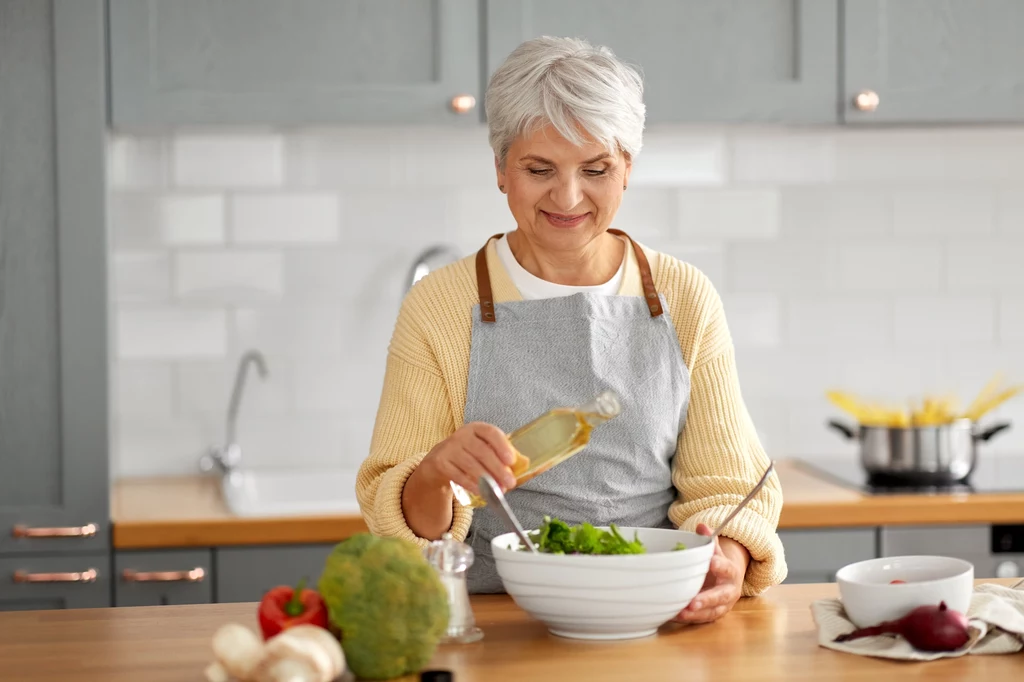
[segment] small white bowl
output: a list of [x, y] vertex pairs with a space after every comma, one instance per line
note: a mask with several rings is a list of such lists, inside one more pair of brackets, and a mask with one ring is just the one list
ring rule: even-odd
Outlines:
[[[922, 555], [879, 558], [847, 565], [837, 572], [836, 580], [844, 608], [849, 619], [859, 628], [874, 626], [883, 622], [899, 619], [918, 606], [939, 604], [943, 600], [949, 608], [965, 614], [970, 605], [974, 584], [974, 566], [970, 562], [950, 557]], [[905, 584], [890, 584], [894, 580], [905, 580]]]
[[[520, 543], [514, 532], [498, 536], [491, 542], [497, 570], [507, 592], [520, 608], [546, 625], [552, 634], [572, 639], [617, 640], [650, 636], [687, 606], [703, 585], [714, 549], [708, 537], [681, 530], [625, 527], [618, 530], [629, 540], [637, 534], [648, 553], [637, 555], [556, 555], [519, 550]], [[686, 550], [672, 551], [679, 541], [686, 546]]]

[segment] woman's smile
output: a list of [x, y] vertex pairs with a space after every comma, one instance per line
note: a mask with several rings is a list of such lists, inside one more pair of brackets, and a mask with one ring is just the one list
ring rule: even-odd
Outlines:
[[540, 211], [551, 225], [557, 228], [570, 228], [575, 227], [583, 223], [589, 217], [590, 213], [574, 214], [567, 214], [557, 213], [540, 210]]

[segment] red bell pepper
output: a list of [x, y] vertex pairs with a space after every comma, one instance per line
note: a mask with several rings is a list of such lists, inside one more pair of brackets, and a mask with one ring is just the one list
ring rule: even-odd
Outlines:
[[309, 624], [329, 629], [329, 623], [327, 609], [322, 597], [314, 589], [305, 589], [306, 579], [302, 578], [294, 589], [285, 585], [278, 586], [268, 591], [260, 602], [258, 612], [258, 620], [264, 639], [267, 640], [290, 627], [302, 624]]

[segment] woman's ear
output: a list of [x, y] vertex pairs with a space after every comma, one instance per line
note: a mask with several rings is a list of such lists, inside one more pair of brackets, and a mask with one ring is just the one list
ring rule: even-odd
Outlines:
[[499, 159], [496, 155], [494, 160], [497, 182], [498, 187], [501, 192], [505, 194], [505, 174]]
[[623, 189], [627, 188], [629, 183], [629, 179], [632, 167], [632, 163], [630, 154], [624, 152], [624, 164]]

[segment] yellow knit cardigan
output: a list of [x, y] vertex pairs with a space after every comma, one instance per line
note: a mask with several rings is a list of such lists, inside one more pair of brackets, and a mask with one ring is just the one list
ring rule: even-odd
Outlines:
[[[360, 468], [355, 491], [369, 531], [379, 535], [401, 537], [425, 547], [427, 540], [416, 536], [405, 520], [401, 502], [404, 483], [428, 451], [463, 424], [469, 368], [472, 308], [478, 301], [474, 255], [425, 276], [406, 296], [397, 320], [387, 358], [385, 378], [369, 455]], [[650, 264], [656, 288], [665, 296], [691, 378], [690, 406], [673, 464], [673, 482], [679, 493], [669, 512], [669, 519], [680, 528], [693, 530], [700, 521], [714, 528], [754, 486], [769, 462], [742, 399], [732, 343], [720, 297], [709, 280], [695, 267], [641, 245]], [[752, 556], [743, 587], [743, 596], [754, 596], [785, 579], [787, 572], [783, 548], [776, 531], [783, 500], [780, 483], [774, 474], [759, 493], [722, 533], [744, 545]], [[495, 303], [522, 300], [490, 240], [486, 251]], [[620, 295], [644, 295], [633, 247], [627, 246], [627, 262]], [[452, 535], [461, 541], [466, 538], [473, 512], [454, 501]]]

